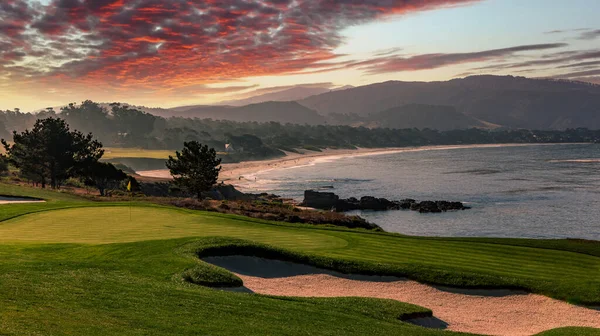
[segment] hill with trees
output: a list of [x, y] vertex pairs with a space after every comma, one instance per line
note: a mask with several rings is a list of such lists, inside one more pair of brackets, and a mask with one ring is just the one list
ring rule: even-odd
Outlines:
[[[486, 123], [457, 111], [455, 107], [448, 106], [417, 104], [411, 104], [393, 108], [363, 117], [355, 115], [350, 119], [350, 123], [356, 126], [363, 126], [383, 128], [404, 129], [411, 128], [424, 129], [428, 128], [442, 131], [455, 130], [474, 128], [495, 128], [495, 125]], [[348, 120], [348, 115], [339, 115], [331, 117], [340, 121], [333, 123], [344, 123], [344, 120]]]
[[[493, 143], [596, 142], [600, 141], [600, 130], [591, 130], [580, 128], [562, 131], [550, 130], [516, 130], [489, 127], [490, 125], [460, 113], [453, 106], [411, 105], [380, 112], [372, 116], [353, 116], [357, 126], [339, 125], [317, 125], [271, 122], [241, 122], [226, 120], [174, 117], [166, 118], [146, 113], [130, 106], [116, 103], [107, 106], [90, 101], [79, 104], [70, 104], [58, 112], [51, 109], [36, 114], [13, 111], [0, 112], [0, 119], [8, 130], [22, 132], [33, 127], [37, 118], [60, 117], [84, 134], [93, 132], [102, 143], [110, 147], [157, 149], [179, 149], [184, 142], [196, 141], [209, 146], [222, 154], [223, 163], [274, 157], [284, 155], [283, 151], [295, 151], [299, 149], [374, 147], [391, 147]], [[442, 131], [424, 127], [428, 120], [437, 123], [437, 127], [447, 129]], [[377, 122], [379, 127], [368, 127], [360, 126]], [[352, 122], [349, 116], [347, 122]]]
[[406, 105], [417, 104], [452, 106], [459, 112], [476, 119], [509, 128], [548, 129], [561, 129], [583, 127], [600, 130], [600, 86], [588, 83], [507, 76], [487, 76], [474, 76], [442, 82], [410, 82], [392, 81], [368, 85], [345, 90], [325, 93], [300, 100], [299, 103], [326, 116], [335, 115], [344, 115], [365, 117], [375, 115], [383, 111]]
[[323, 124], [327, 121], [322, 115], [294, 101], [286, 102], [271, 101], [237, 107], [229, 106], [195, 106], [181, 107], [160, 111], [156, 109], [147, 111], [162, 117], [177, 117], [222, 120], [228, 120], [242, 122], [254, 121], [257, 122], [272, 122], [318, 125], [316, 124]]

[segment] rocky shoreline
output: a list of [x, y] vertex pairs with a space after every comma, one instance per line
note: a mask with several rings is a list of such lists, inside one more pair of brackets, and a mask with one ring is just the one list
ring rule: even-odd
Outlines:
[[304, 200], [300, 205], [323, 210], [330, 210], [338, 212], [343, 212], [355, 210], [370, 210], [375, 211], [398, 210], [406, 210], [417, 211], [421, 213], [437, 213], [470, 209], [470, 207], [466, 206], [461, 202], [447, 201], [417, 201], [413, 199], [405, 199], [397, 201], [369, 196], [364, 196], [359, 199], [352, 197], [345, 199], [341, 198], [333, 192], [322, 192], [311, 190], [306, 190], [304, 194]]

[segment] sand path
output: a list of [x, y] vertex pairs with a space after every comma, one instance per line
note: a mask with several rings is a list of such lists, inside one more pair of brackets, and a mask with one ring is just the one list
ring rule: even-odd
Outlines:
[[600, 311], [571, 304], [540, 295], [507, 290], [469, 290], [435, 287], [404, 279], [388, 277], [350, 276], [293, 263], [241, 256], [204, 258], [208, 262], [223, 267], [237, 274], [244, 281], [244, 287], [255, 293], [284, 296], [315, 297], [340, 297], [351, 296], [390, 299], [411, 303], [431, 309], [441, 326], [449, 330], [491, 335], [532, 335], [550, 329], [569, 326], [579, 326], [600, 328]]

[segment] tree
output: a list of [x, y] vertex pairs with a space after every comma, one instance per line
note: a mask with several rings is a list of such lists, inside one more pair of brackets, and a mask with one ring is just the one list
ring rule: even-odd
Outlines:
[[113, 187], [117, 187], [123, 180], [127, 179], [128, 175], [110, 163], [100, 162], [94, 162], [83, 170], [81, 178], [84, 183], [89, 186], [95, 186], [99, 191], [101, 196], [105, 196], [106, 189]]
[[156, 118], [155, 116], [119, 103], [112, 103], [110, 105], [116, 128], [120, 134], [127, 134], [128, 136], [141, 137], [147, 136], [153, 131]]
[[175, 184], [197, 195], [200, 200], [202, 192], [210, 190], [216, 184], [220, 170], [221, 159], [217, 159], [215, 150], [199, 143], [194, 141], [184, 143], [184, 147], [181, 153], [177, 150], [175, 158], [170, 155], [166, 165], [174, 179]]
[[8, 164], [8, 160], [6, 156], [1, 154], [0, 155], [0, 176], [5, 175], [9, 170]]
[[110, 121], [108, 118], [108, 111], [104, 107], [97, 103], [87, 100], [79, 105], [72, 103], [62, 108], [60, 116], [67, 121], [69, 125], [73, 128], [83, 132], [89, 132], [93, 131], [102, 138], [100, 140], [109, 140], [112, 132]]
[[92, 133], [85, 135], [78, 131], [71, 131], [65, 121], [59, 118], [50, 117], [45, 119], [38, 119], [31, 131], [27, 130], [21, 133], [13, 132], [13, 145], [8, 144], [3, 138], [2, 141], [11, 163], [18, 168], [23, 175], [32, 178], [44, 187], [49, 182], [52, 188], [59, 188], [65, 180], [70, 177], [77, 176], [87, 167], [97, 162], [102, 156], [104, 152], [101, 143], [93, 139]]

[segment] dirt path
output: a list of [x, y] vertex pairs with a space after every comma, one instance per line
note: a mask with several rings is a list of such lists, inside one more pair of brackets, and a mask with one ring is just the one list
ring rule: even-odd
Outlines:
[[330, 297], [353, 296], [392, 299], [422, 306], [431, 309], [434, 315], [448, 330], [493, 335], [531, 335], [550, 329], [569, 326], [580, 326], [600, 328], [600, 311], [573, 305], [540, 295], [504, 290], [466, 290], [435, 287], [404, 279], [385, 277], [349, 276], [292, 263], [240, 256], [206, 258], [205, 261], [221, 266], [237, 274], [243, 281], [246, 288], [256, 293], [273, 295], [311, 297]]

